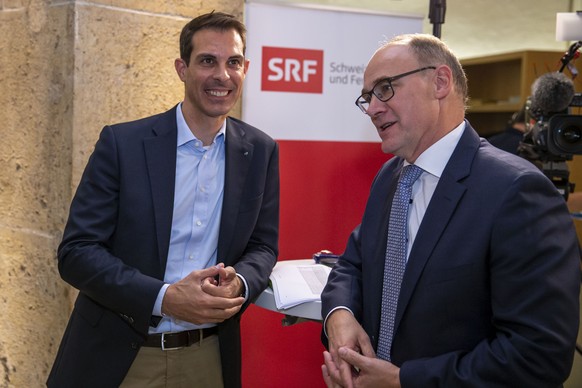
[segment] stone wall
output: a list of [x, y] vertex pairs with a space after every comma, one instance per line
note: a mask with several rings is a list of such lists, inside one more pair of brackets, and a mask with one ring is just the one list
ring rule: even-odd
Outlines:
[[104, 125], [138, 118], [167, 110], [183, 98], [183, 87], [174, 70], [173, 62], [179, 55], [178, 37], [182, 26], [194, 16], [214, 9], [242, 16], [244, 1], [215, 0], [199, 1], [184, 0], [164, 1], [140, 0], [77, 1], [39, 0], [0, 0], [0, 317], [0, 387], [44, 387], [69, 315], [76, 292], [59, 278], [55, 254], [66, 219], [71, 198], [100, 130]]
[[42, 385], [49, 370], [69, 313], [68, 288], [59, 278], [56, 267], [55, 252], [70, 197], [71, 161], [71, 115], [73, 108], [73, 65], [72, 4], [52, 8], [42, 1], [4, 1], [0, 3], [0, 124], [0, 314], [0, 387], [36, 387]]

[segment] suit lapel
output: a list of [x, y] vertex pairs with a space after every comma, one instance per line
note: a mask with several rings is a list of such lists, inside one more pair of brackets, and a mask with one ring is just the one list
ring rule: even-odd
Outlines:
[[398, 308], [395, 320], [395, 328], [397, 327], [410, 300], [416, 285], [422, 273], [424, 268], [455, 210], [466, 190], [466, 186], [459, 181], [468, 176], [470, 172], [472, 161], [478, 151], [480, 140], [478, 135], [468, 124], [441, 177], [422, 221], [409, 257], [400, 292]]
[[235, 258], [229, 257], [229, 248], [235, 234], [236, 219], [238, 214], [244, 192], [243, 191], [246, 180], [252, 160], [254, 146], [245, 139], [245, 132], [242, 126], [229, 118], [228, 117], [226, 129], [227, 133], [226, 138], [226, 147], [225, 181], [223, 205], [221, 219], [218, 246], [218, 261], [224, 261], [226, 265], [230, 265]]
[[173, 206], [175, 187], [176, 155], [177, 151], [177, 134], [176, 107], [162, 115], [152, 128], [153, 136], [144, 139], [144, 148], [148, 172], [150, 180], [150, 186], [153, 203], [158, 251], [160, 259], [160, 274], [163, 276], [165, 270], [169, 245], [173, 212]]

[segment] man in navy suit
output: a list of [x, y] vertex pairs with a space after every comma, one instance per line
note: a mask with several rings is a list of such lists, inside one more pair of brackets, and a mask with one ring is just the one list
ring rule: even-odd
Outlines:
[[185, 99], [171, 110], [142, 120], [104, 127], [72, 202], [69, 218], [58, 251], [60, 275], [80, 291], [47, 383], [49, 387], [241, 387], [241, 358], [240, 325], [241, 314], [266, 286], [278, 252], [279, 192], [278, 147], [270, 137], [246, 123], [226, 116], [239, 98], [249, 63], [245, 56], [245, 26], [231, 15], [215, 12], [194, 19], [185, 26], [180, 36], [180, 58], [175, 61], [176, 72], [185, 85]]
[[[580, 256], [576, 234], [563, 197], [549, 180], [530, 162], [497, 149], [481, 138], [463, 117], [468, 94], [466, 77], [460, 63], [442, 41], [430, 35], [413, 34], [396, 37], [376, 51], [365, 70], [363, 92], [356, 103], [371, 119], [382, 140], [382, 151], [396, 155], [381, 168], [374, 180], [361, 224], [352, 232], [345, 251], [332, 271], [322, 296], [323, 338], [330, 352], [324, 352], [323, 377], [328, 386], [357, 387], [558, 387], [566, 380], [571, 370], [579, 321]], [[397, 181], [403, 167], [412, 163], [424, 170], [413, 186], [408, 213], [406, 266], [400, 286], [387, 290], [398, 293], [390, 351], [380, 359], [377, 355], [382, 313], [383, 273], [385, 265], [389, 217]]]

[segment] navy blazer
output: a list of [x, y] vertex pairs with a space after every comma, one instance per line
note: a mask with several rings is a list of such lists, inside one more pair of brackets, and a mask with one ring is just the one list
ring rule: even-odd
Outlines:
[[[572, 365], [579, 320], [580, 259], [577, 237], [563, 197], [549, 180], [530, 162], [495, 148], [479, 137], [469, 123], [443, 172], [421, 224], [409, 256], [398, 303], [391, 357], [394, 364], [400, 367], [400, 379], [403, 387], [431, 387], [490, 386], [519, 387], [559, 386], [568, 376]], [[392, 199], [403, 162], [402, 158], [394, 157], [385, 164], [375, 178], [361, 224], [353, 231], [344, 253], [331, 273], [322, 297], [322, 314], [324, 318], [337, 305], [350, 308], [377, 348], [388, 221]]]
[[[156, 297], [163, 283], [171, 231], [175, 181], [177, 142], [176, 107], [164, 113], [132, 122], [105, 127], [88, 162], [70, 209], [70, 214], [58, 252], [60, 274], [62, 278], [80, 291], [48, 381], [50, 387], [114, 387], [121, 383], [145, 339], [150, 325], [154, 326], [160, 321], [151, 315]], [[224, 195], [218, 245], [218, 260], [236, 269], [248, 282], [248, 300], [239, 313], [218, 326], [225, 387], [239, 387], [241, 382], [240, 315], [266, 286], [278, 253], [279, 191], [278, 148], [276, 142], [259, 130], [234, 118], [228, 118], [226, 128], [226, 165]]]

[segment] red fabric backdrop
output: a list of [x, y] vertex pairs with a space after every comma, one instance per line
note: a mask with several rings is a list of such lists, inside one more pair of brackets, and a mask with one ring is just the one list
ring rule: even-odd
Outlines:
[[[381, 152], [379, 143], [326, 142], [310, 141], [284, 141], [280, 140], [281, 207], [280, 232], [280, 251], [279, 260], [310, 258], [313, 253], [326, 248], [338, 254], [343, 251], [350, 233], [360, 221], [372, 180], [380, 167], [389, 157]], [[321, 323], [306, 322], [284, 327], [280, 324], [284, 315], [251, 305], [242, 318], [243, 373], [243, 388], [296, 388], [302, 387], [316, 388], [325, 386], [321, 377], [322, 353], [324, 349], [320, 341]]]

